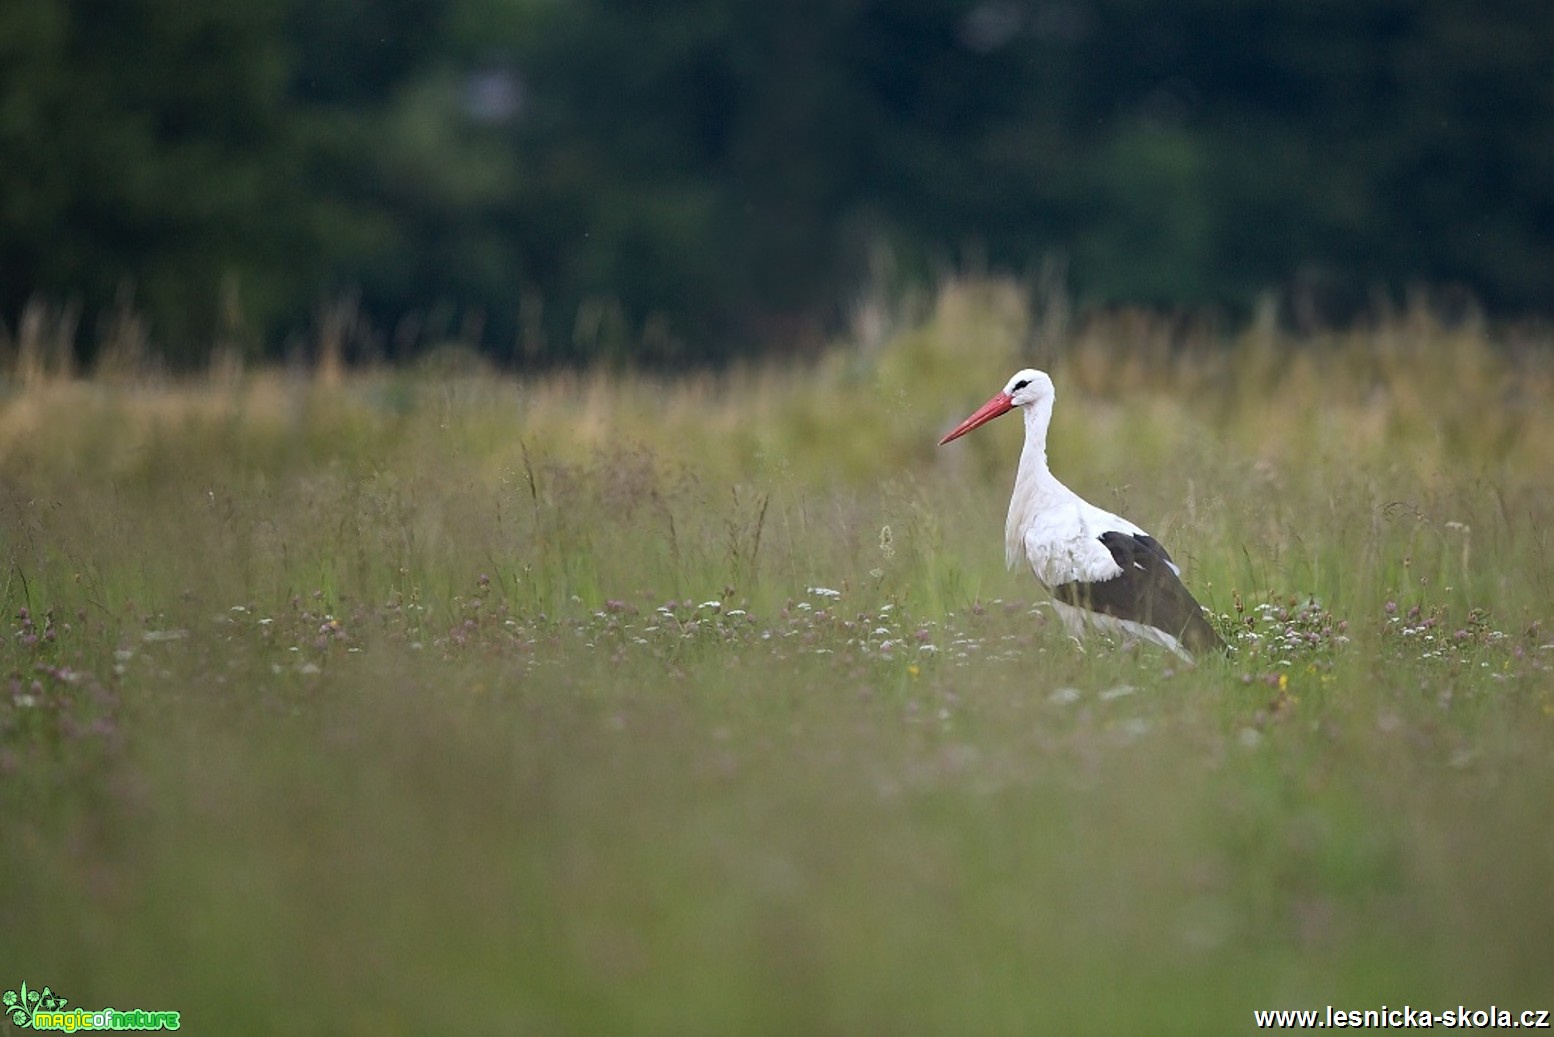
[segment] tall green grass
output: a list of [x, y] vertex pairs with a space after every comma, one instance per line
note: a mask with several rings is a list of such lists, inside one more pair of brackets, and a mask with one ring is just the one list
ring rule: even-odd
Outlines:
[[[1241, 1032], [1257, 1007], [1548, 1007], [1554, 952], [1554, 753], [1549, 525], [1554, 460], [1550, 341], [1407, 313], [1365, 329], [1295, 340], [1262, 326], [1234, 339], [1129, 313], [1079, 323], [1029, 307], [1014, 285], [970, 281], [808, 366], [667, 379], [606, 371], [525, 379], [478, 372], [378, 371], [318, 381], [266, 370], [189, 383], [17, 377], [0, 407], [0, 680], [0, 990], [49, 985], [78, 1005], [180, 1009], [193, 1032], [411, 1033], [482, 1028], [510, 1032]], [[1002, 570], [1002, 520], [1021, 433], [1013, 418], [940, 450], [937, 437], [1026, 363], [1047, 367], [1059, 387], [1050, 456], [1072, 487], [1157, 533], [1240, 650], [1192, 669], [1145, 647], [1066, 640], [1027, 575]]]

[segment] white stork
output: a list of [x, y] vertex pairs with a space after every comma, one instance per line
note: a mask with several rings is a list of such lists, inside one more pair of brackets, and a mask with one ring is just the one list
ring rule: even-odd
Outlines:
[[1088, 503], [1053, 476], [1047, 463], [1046, 442], [1056, 392], [1048, 374], [1027, 368], [1016, 373], [1000, 391], [941, 440], [941, 446], [1018, 407], [1024, 412], [1025, 439], [1006, 524], [1006, 562], [1012, 569], [1024, 558], [1041, 584], [1052, 594], [1052, 604], [1070, 636], [1081, 637], [1087, 624], [1102, 631], [1159, 643], [1183, 658], [1226, 647], [1180, 579], [1180, 571], [1161, 544], [1135, 524]]

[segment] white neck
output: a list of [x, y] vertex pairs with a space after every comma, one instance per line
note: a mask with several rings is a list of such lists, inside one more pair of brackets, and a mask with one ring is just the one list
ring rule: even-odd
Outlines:
[[1073, 496], [1050, 472], [1047, 461], [1046, 440], [1052, 414], [1053, 401], [1050, 396], [1022, 409], [1025, 426], [1025, 438], [1006, 522], [1006, 563], [1012, 568], [1026, 558], [1022, 537], [1034, 512], [1051, 503], [1056, 496]]
[[1053, 410], [1053, 398], [1049, 396], [1023, 409], [1025, 437], [1017, 478], [1017, 482], [1036, 472], [1047, 473], [1046, 441]]

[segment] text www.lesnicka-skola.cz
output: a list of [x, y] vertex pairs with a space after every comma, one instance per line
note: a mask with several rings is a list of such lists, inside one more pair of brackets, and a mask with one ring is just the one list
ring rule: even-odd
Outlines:
[[1439, 1012], [1405, 1006], [1396, 1009], [1384, 1005], [1380, 1009], [1348, 1010], [1328, 1006], [1323, 1010], [1254, 1010], [1254, 1021], [1258, 1028], [1276, 1029], [1375, 1028], [1460, 1028], [1464, 1029], [1519, 1028], [1551, 1028], [1550, 1010], [1528, 1010], [1516, 1012], [1494, 1006], [1484, 1009], [1472, 1009], [1462, 1006]]

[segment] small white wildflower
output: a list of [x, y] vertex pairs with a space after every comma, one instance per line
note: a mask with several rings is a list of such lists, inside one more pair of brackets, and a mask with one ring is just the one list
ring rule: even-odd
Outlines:
[[824, 598], [834, 599], [841, 597], [841, 592], [837, 590], [820, 586], [811, 586], [806, 588], [806, 593], [812, 594]]

